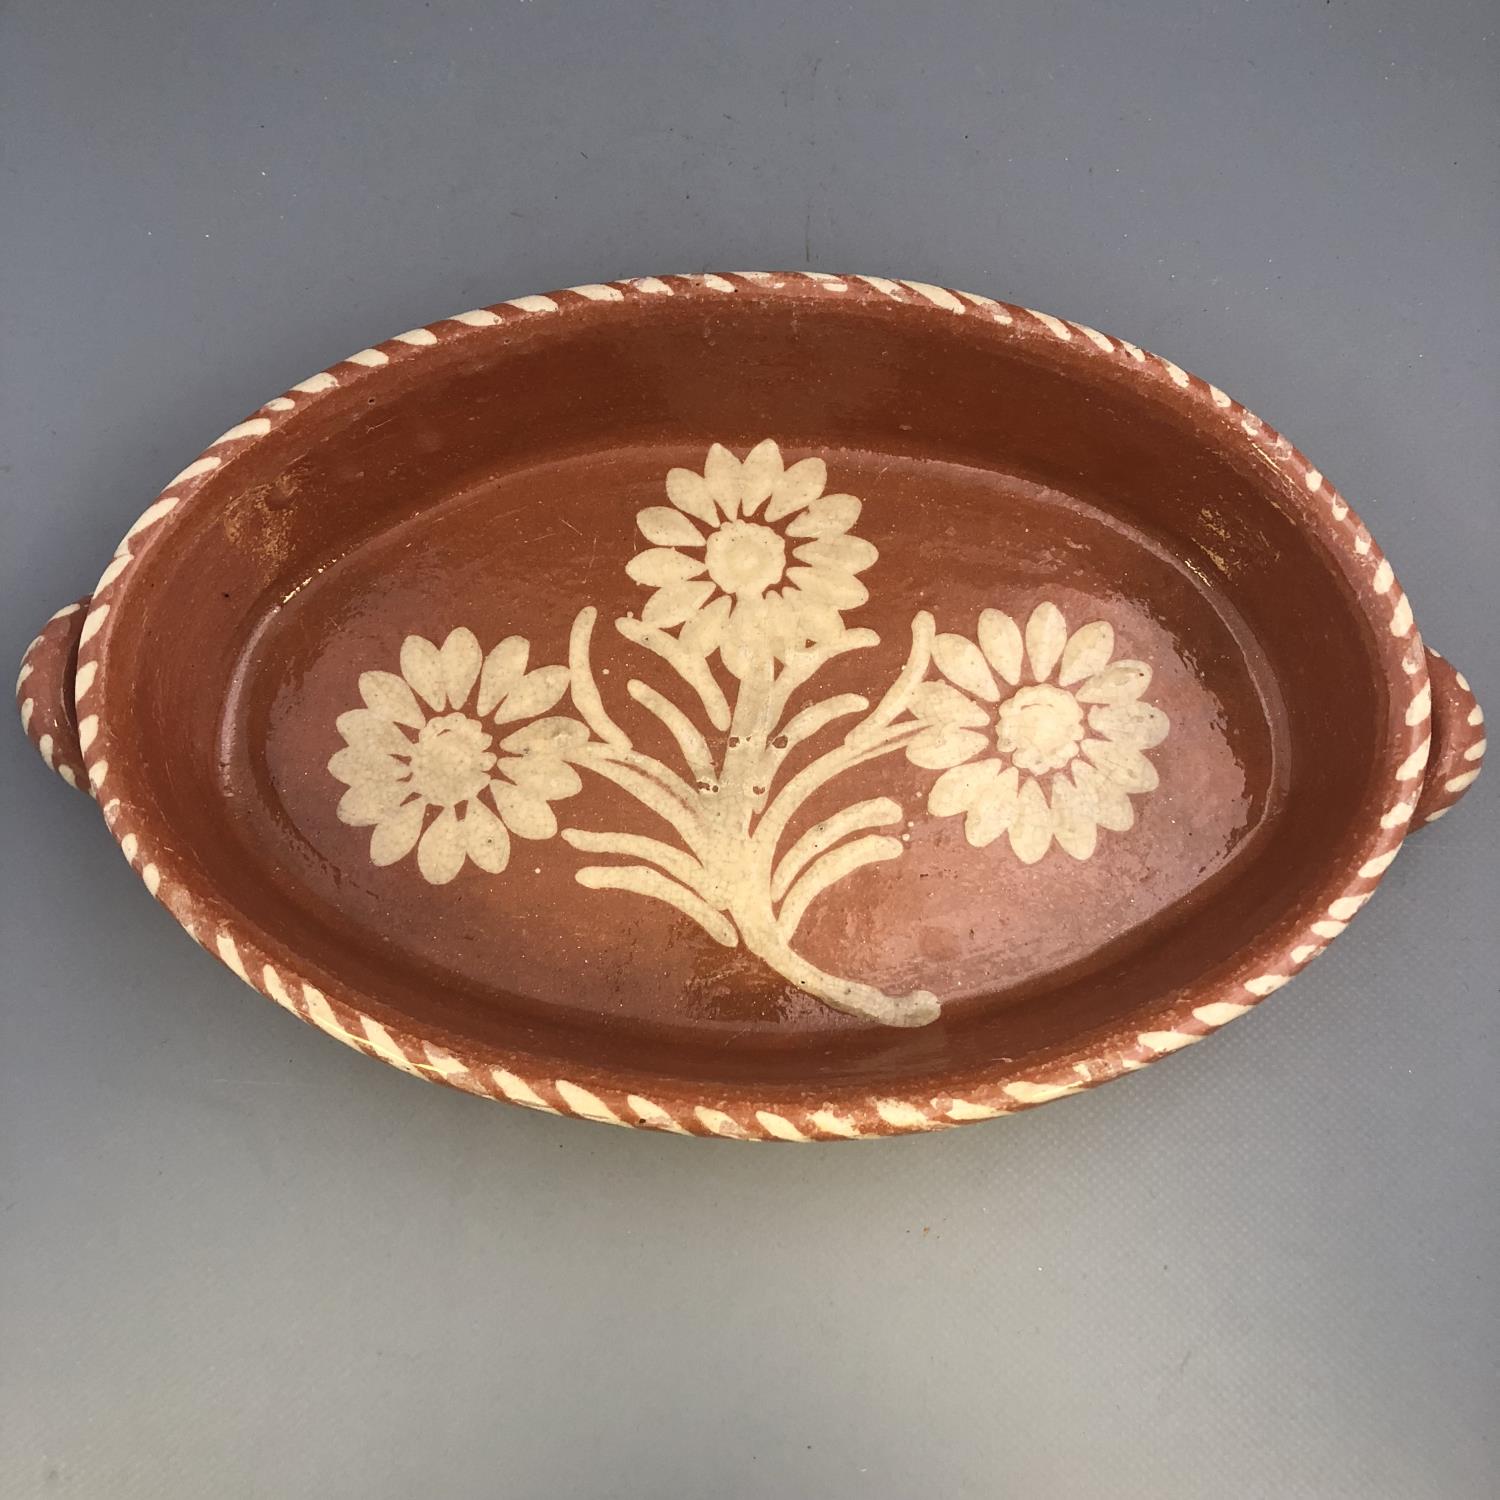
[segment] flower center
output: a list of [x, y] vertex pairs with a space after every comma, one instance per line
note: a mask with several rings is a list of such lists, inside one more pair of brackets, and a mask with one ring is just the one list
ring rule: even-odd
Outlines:
[[1019, 768], [1039, 775], [1065, 766], [1077, 752], [1084, 730], [1083, 711], [1072, 694], [1055, 686], [1043, 684], [1023, 687], [1001, 705], [997, 718], [996, 739], [999, 749], [1008, 753]]
[[708, 572], [715, 584], [727, 594], [758, 596], [781, 579], [784, 571], [786, 551], [784, 539], [769, 527], [751, 522], [736, 520], [721, 525], [708, 540], [705, 553]]
[[429, 721], [421, 731], [411, 754], [412, 786], [428, 803], [439, 806], [454, 806], [474, 796], [485, 787], [496, 758], [490, 751], [491, 737], [478, 722], [461, 713], [452, 713]]

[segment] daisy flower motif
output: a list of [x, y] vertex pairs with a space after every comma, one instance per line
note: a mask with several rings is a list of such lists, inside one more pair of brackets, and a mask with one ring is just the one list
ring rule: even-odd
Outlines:
[[1171, 726], [1165, 712], [1140, 700], [1153, 675], [1147, 663], [1129, 659], [1113, 661], [1114, 631], [1105, 621], [1092, 621], [1070, 635], [1060, 609], [1046, 601], [1034, 609], [1024, 628], [998, 609], [981, 613], [976, 642], [958, 634], [939, 634], [932, 655], [944, 680], [923, 683], [912, 696], [912, 712], [927, 725], [906, 750], [914, 765], [943, 772], [929, 794], [928, 809], [934, 816], [964, 815], [968, 843], [983, 848], [1007, 832], [1015, 855], [1027, 865], [1041, 860], [1054, 840], [1076, 860], [1093, 855], [1099, 826], [1122, 833], [1134, 824], [1131, 795], [1148, 793], [1158, 786], [1158, 774], [1144, 752], [1163, 742]]
[[681, 626], [678, 639], [695, 657], [707, 658], [716, 650], [732, 675], [742, 679], [758, 653], [768, 652], [779, 661], [812, 642], [825, 642], [843, 634], [842, 612], [865, 604], [869, 592], [856, 576], [877, 561], [877, 548], [849, 532], [860, 513], [861, 501], [850, 494], [824, 494], [828, 471], [822, 458], [810, 457], [785, 467], [777, 442], [768, 439], [754, 446], [742, 461], [719, 443], [710, 448], [702, 473], [674, 467], [665, 479], [668, 504], [648, 507], [638, 513], [639, 530], [652, 546], [633, 557], [626, 568], [631, 579], [654, 590], [642, 613], [643, 624], [667, 631]]
[[[358, 686], [364, 706], [339, 715], [337, 726], [346, 743], [328, 762], [328, 771], [348, 787], [336, 809], [343, 824], [372, 828], [370, 855], [375, 866], [393, 865], [416, 848], [418, 870], [433, 885], [450, 882], [468, 860], [491, 874], [507, 867], [512, 834], [529, 839], [549, 839], [558, 829], [550, 803], [579, 791], [582, 782], [566, 757], [588, 739], [584, 726], [566, 717], [541, 717], [559, 701], [568, 685], [568, 669], [557, 665], [526, 671], [530, 643], [511, 636], [485, 656], [472, 632], [462, 627], [450, 633], [440, 648], [419, 635], [407, 636], [400, 654], [400, 674], [375, 670], [362, 672]], [[513, 726], [496, 746], [494, 727]]]

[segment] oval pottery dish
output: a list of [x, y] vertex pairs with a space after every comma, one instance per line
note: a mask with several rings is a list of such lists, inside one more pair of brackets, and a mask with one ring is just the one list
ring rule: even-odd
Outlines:
[[1129, 343], [1054, 317], [921, 283], [793, 273], [654, 277], [521, 298], [407, 332], [300, 383], [217, 440], [139, 517], [88, 599], [55, 616], [27, 653], [17, 693], [24, 725], [50, 766], [91, 795], [145, 885], [195, 939], [268, 997], [339, 1039], [416, 1075], [533, 1108], [679, 1133], [796, 1141], [892, 1134], [988, 1118], [1090, 1087], [1202, 1038], [1287, 982], [1364, 907], [1410, 829], [1444, 814], [1479, 773], [1483, 718], [1462, 677], [1421, 643], [1407, 599], [1368, 532], [1316, 467], [1221, 391]]

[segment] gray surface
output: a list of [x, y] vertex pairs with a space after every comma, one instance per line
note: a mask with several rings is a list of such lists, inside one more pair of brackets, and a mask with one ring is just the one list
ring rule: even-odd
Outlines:
[[[748, 1148], [638, 1135], [524, 1114], [418, 1084], [323, 1039], [241, 987], [175, 929], [117, 857], [89, 803], [43, 772], [15, 729], [0, 736], [4, 938], [0, 1116], [0, 1494], [8, 1497], [608, 1497], [1340, 1497], [1461, 1500], [1500, 1493], [1497, 1295], [1496, 772], [1455, 816], [1414, 842], [1352, 933], [1295, 985], [1211, 1042], [1097, 1093], [989, 1127], [851, 1148]], [[495, 298], [625, 274], [774, 265], [897, 274], [986, 291], [1115, 330], [1210, 376], [1305, 446], [1364, 512], [1417, 603], [1420, 625], [1500, 704], [1494, 584], [1499, 400], [1494, 6], [1407, 0], [903, 5], [510, 3], [11, 3], [0, 5], [2, 658], [14, 660], [44, 616], [88, 587], [126, 525], [180, 463], [273, 392], [375, 338]]]

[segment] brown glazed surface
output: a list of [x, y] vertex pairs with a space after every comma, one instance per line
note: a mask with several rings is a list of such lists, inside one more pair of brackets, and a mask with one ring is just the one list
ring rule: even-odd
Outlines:
[[[1443, 783], [1425, 782], [1427, 664], [1378, 550], [1314, 469], [1225, 397], [1127, 345], [1014, 308], [850, 280], [845, 291], [790, 277], [690, 279], [506, 306], [337, 367], [332, 385], [272, 402], [216, 468], [167, 493], [192, 494], [134, 542], [90, 643], [102, 667], [85, 723], [97, 796], [150, 883], [197, 936], [284, 1004], [379, 1055], [474, 1090], [625, 1123], [735, 1135], [842, 1136], [976, 1119], [1113, 1076], [1236, 1015], [1317, 953], [1388, 865], [1422, 789], [1422, 817], [1457, 799], [1445, 783], [1477, 765], [1471, 704], [1435, 664]], [[715, 443], [741, 461], [771, 439], [775, 476], [810, 458], [827, 465], [823, 493], [858, 496], [858, 590], [838, 579], [840, 626], [879, 640], [831, 657], [786, 711], [840, 694], [880, 703], [931, 615], [939, 645], [924, 678], [956, 701], [942, 664], [1000, 610], [1028, 637], [1018, 681], [965, 691], [983, 751], [1056, 803], [1049, 724], [1002, 705], [1035, 681], [1055, 605], [1058, 650], [1087, 624], [1113, 638], [1107, 660], [1147, 663], [1146, 708], [1086, 720], [1136, 737], [1126, 826], [1035, 849], [975, 825], [932, 790], [956, 762], [942, 747], [916, 765], [901, 745], [824, 784], [790, 815], [778, 851], [848, 804], [899, 803], [877, 831], [883, 853], [811, 899], [782, 965], [728, 898], [729, 942], [661, 898], [579, 883], [578, 870], [627, 863], [572, 842], [617, 833], [674, 842], [670, 823], [573, 752], [536, 760], [556, 834], [514, 813], [503, 868], [443, 867], [437, 839], [378, 864], [370, 818], [348, 821], [347, 714], [364, 709], [362, 673], [402, 674], [415, 636], [458, 662], [469, 631], [486, 659], [508, 637], [526, 638], [529, 670], [566, 667], [580, 610], [597, 610], [588, 661], [604, 707], [641, 752], [693, 779], [664, 723], [631, 694], [639, 681], [693, 718], [725, 788], [695, 783], [703, 807], [729, 796], [735, 725], [715, 725], [665, 657], [628, 636], [654, 594], [627, 572], [675, 469], [712, 477]], [[887, 996], [932, 995], [937, 1017], [886, 1025], [793, 982], [802, 962]], [[524, 725], [587, 718], [571, 694], [501, 728], [475, 707], [474, 676], [459, 668], [465, 717], [492, 756]], [[786, 750], [758, 810], [862, 721], [854, 712]], [[758, 671], [719, 650], [707, 667], [731, 707]], [[1072, 714], [1067, 658], [1049, 670], [1046, 713]], [[708, 543], [709, 574], [724, 590], [731, 544]]]

